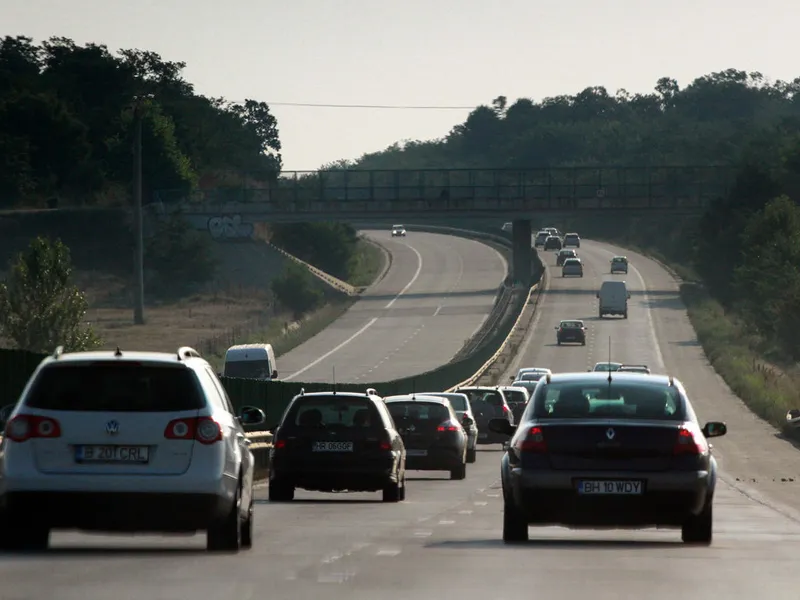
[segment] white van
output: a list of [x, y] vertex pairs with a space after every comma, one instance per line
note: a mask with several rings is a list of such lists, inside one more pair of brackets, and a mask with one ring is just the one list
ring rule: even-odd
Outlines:
[[274, 380], [278, 378], [276, 363], [273, 347], [269, 344], [245, 344], [232, 346], [227, 350], [222, 374], [226, 377], [267, 380]]
[[599, 300], [599, 317], [602, 318], [606, 315], [621, 315], [627, 319], [628, 315], [628, 299], [630, 299], [630, 293], [627, 289], [626, 282], [619, 280], [609, 280], [603, 282], [599, 291], [596, 296]]

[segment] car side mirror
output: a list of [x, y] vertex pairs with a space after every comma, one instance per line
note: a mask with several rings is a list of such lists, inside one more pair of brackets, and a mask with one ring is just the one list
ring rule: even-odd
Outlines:
[[276, 369], [272, 371], [271, 379], [277, 379], [278, 377], [278, 372]]
[[596, 294], [596, 298], [599, 298], [600, 295], [598, 291]]
[[0, 428], [4, 428], [10, 416], [14, 409], [15, 405], [10, 403], [9, 405], [3, 406], [0, 410]]
[[554, 329], [557, 330], [560, 328], [557, 326], [555, 326]]
[[710, 438], [724, 436], [727, 432], [727, 425], [723, 422], [717, 422], [713, 421], [705, 424], [701, 431], [706, 438]]
[[259, 408], [251, 406], [246, 406], [242, 408], [238, 417], [239, 422], [243, 425], [249, 425], [251, 426], [263, 424], [266, 420], [266, 414]]
[[629, 291], [627, 294], [627, 298], [630, 299], [631, 297], [631, 295]]
[[462, 419], [462, 425], [466, 427], [470, 427], [474, 424], [474, 420], [467, 415], [463, 415], [465, 416]]
[[516, 426], [511, 424], [506, 418], [494, 418], [489, 420], [488, 427], [491, 431], [509, 436], [513, 436], [516, 431]]

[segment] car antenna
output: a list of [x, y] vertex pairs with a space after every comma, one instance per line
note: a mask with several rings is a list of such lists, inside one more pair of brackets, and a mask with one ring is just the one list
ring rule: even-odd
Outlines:
[[414, 379], [412, 379], [412, 400], [415, 400], [415, 384], [416, 380]]
[[333, 388], [333, 395], [336, 395], [336, 383], [335, 370], [335, 366], [332, 366], [332, 370]]
[[612, 382], [611, 359], [611, 336], [609, 336], [608, 341], [608, 375], [607, 379], [609, 386], [609, 394], [610, 392], [610, 387]]

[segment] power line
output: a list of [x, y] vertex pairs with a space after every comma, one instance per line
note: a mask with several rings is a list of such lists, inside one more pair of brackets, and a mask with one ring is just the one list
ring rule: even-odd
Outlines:
[[407, 105], [370, 105], [348, 104], [299, 103], [298, 102], [265, 102], [270, 106], [283, 106], [306, 107], [329, 108], [373, 109], [398, 110], [474, 110], [476, 106], [429, 106]]

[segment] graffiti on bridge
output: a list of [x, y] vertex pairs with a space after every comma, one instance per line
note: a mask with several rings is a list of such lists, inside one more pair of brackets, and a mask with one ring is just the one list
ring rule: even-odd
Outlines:
[[212, 217], [208, 221], [207, 227], [212, 239], [219, 241], [235, 241], [253, 238], [254, 232], [254, 224], [242, 221], [241, 215], [229, 215]]

